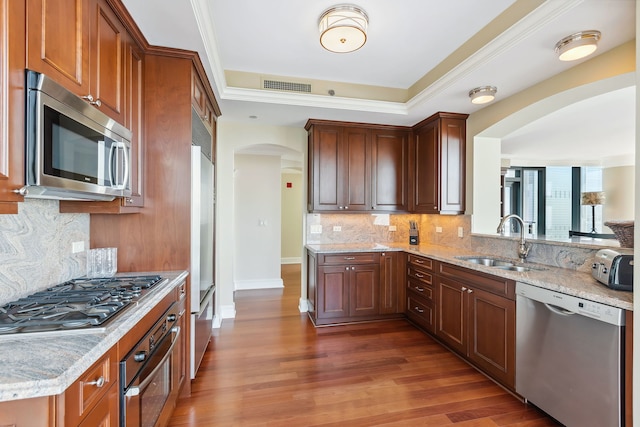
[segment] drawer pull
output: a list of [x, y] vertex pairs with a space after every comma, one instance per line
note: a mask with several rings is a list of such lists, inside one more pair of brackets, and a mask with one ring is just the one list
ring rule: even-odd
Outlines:
[[424, 288], [418, 287], [420, 286], [415, 286], [415, 289], [420, 292], [424, 292]]
[[97, 380], [89, 382], [83, 383], [86, 385], [94, 385], [98, 388], [100, 388], [104, 386], [105, 382], [105, 380], [103, 376], [102, 376], [97, 379]]
[[344, 257], [344, 260], [353, 260], [357, 259], [353, 256], [347, 256], [349, 257]]
[[415, 262], [419, 264], [424, 264], [424, 261], [420, 259], [415, 259]]
[[425, 276], [419, 273], [416, 273], [415, 276], [419, 278], [423, 278]]
[[414, 310], [419, 313], [424, 313], [424, 310], [419, 308], [420, 307], [415, 306], [417, 307], [414, 307]]

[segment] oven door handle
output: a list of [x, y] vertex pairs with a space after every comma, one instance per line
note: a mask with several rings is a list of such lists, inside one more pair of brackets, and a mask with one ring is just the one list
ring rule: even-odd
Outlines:
[[171, 331], [174, 334], [172, 342], [162, 359], [148, 376], [137, 386], [132, 386], [127, 389], [125, 396], [128, 397], [138, 396], [141, 390], [145, 388], [154, 377], [158, 370], [162, 368], [163, 365], [171, 354], [178, 340], [181, 330], [180, 326], [174, 326]]

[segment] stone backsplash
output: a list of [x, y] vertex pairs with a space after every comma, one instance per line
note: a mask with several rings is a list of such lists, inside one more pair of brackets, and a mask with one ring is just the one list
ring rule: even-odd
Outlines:
[[[307, 214], [307, 244], [366, 243], [409, 243], [409, 222], [414, 221], [418, 224], [420, 242], [458, 248], [494, 256], [517, 259], [518, 237], [507, 237], [483, 235], [471, 235], [471, 217], [467, 215], [375, 214]], [[614, 241], [611, 246], [598, 246], [568, 242], [554, 242], [536, 240], [530, 241], [531, 248], [526, 261], [586, 272], [590, 272], [593, 259], [596, 252], [604, 247], [617, 247]], [[395, 226], [396, 231], [390, 231], [390, 226]]]
[[18, 215], [0, 215], [0, 305], [45, 288], [85, 274], [86, 262], [86, 255], [84, 251], [72, 255], [72, 242], [83, 242], [85, 250], [89, 248], [90, 230], [90, 219], [88, 214], [59, 214], [59, 201], [28, 199], [19, 205]]

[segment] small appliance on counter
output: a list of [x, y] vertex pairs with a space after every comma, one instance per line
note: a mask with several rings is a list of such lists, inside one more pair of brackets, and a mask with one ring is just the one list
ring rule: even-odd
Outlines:
[[633, 249], [619, 248], [621, 249], [602, 249], [597, 252], [592, 267], [592, 276], [597, 280], [608, 287], [615, 290], [633, 291], [633, 270], [634, 260]]
[[409, 244], [412, 245], [418, 245], [419, 243], [419, 234], [416, 222], [414, 221], [410, 221], [409, 224], [410, 224], [409, 237]]

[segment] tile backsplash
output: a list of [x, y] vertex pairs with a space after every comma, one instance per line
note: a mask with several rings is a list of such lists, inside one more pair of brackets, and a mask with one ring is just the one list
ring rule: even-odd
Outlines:
[[[471, 235], [471, 215], [385, 214], [307, 214], [307, 244], [366, 243], [409, 243], [409, 221], [415, 221], [418, 225], [420, 242], [458, 248], [479, 253], [508, 258], [517, 258], [518, 237]], [[579, 245], [563, 242], [550, 242], [538, 240], [531, 242], [531, 249], [526, 261], [586, 272], [590, 272], [593, 258], [600, 246]], [[396, 231], [390, 231], [394, 226]]]
[[72, 254], [72, 242], [83, 242], [85, 250], [89, 248], [90, 230], [90, 218], [88, 214], [59, 214], [59, 201], [31, 199], [19, 204], [18, 215], [0, 215], [0, 305], [45, 288], [85, 274], [86, 262], [86, 255], [84, 251]]

